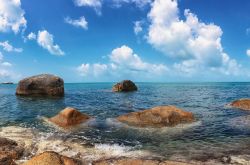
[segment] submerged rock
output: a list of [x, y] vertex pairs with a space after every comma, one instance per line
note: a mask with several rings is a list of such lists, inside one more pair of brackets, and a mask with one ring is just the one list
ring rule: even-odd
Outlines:
[[130, 80], [125, 80], [121, 82], [120, 82], [113, 86], [112, 91], [115, 92], [124, 92], [137, 91], [137, 86]]
[[69, 127], [77, 125], [85, 122], [92, 118], [91, 117], [76, 110], [76, 109], [69, 107], [68, 107], [63, 110], [57, 115], [51, 118], [49, 118], [49, 121], [61, 127]]
[[143, 127], [151, 126], [155, 127], [174, 126], [178, 124], [185, 123], [189, 123], [194, 121], [194, 116], [191, 112], [187, 112], [173, 106], [161, 106], [157, 107], [154, 107], [154, 108], [142, 111], [129, 113], [118, 117], [117, 120], [121, 122], [126, 123], [129, 125]]
[[34, 76], [27, 78], [24, 79], [19, 82], [16, 90], [16, 94], [19, 95], [29, 96], [36, 95], [41, 96], [39, 95], [56, 96], [63, 96], [64, 94], [64, 80], [59, 77], [53, 75], [47, 74], [42, 74], [40, 75]]
[[30, 160], [23, 164], [24, 165], [81, 165], [81, 162], [77, 160], [64, 156], [58, 154], [58, 153], [50, 151], [48, 151], [34, 157]]
[[230, 106], [232, 106], [232, 107], [244, 110], [250, 110], [250, 99], [242, 99], [234, 101], [231, 103], [230, 102]]
[[122, 158], [120, 159], [114, 159], [98, 161], [93, 163], [93, 165], [188, 165], [190, 164], [180, 162], [168, 161], [149, 160], [141, 159], [134, 159], [126, 158]]
[[9, 139], [3, 138], [0, 137], [0, 165], [13, 165], [15, 164], [14, 161], [15, 160], [21, 157], [23, 153], [24, 149], [18, 145], [15, 141]]

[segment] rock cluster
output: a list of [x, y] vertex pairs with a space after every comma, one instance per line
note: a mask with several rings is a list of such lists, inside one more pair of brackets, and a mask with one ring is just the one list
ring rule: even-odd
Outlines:
[[35, 76], [34, 76], [27, 78], [24, 79], [19, 82], [17, 87], [16, 92], [17, 95], [28, 96], [63, 96], [64, 94], [64, 81], [60, 77], [48, 74], [43, 74]]
[[30, 160], [23, 164], [24, 165], [81, 165], [81, 162], [77, 160], [64, 156], [57, 154], [59, 153], [54, 152], [50, 152], [48, 151], [34, 157]]
[[122, 115], [117, 118], [118, 121], [125, 123], [129, 125], [141, 127], [153, 126], [154, 127], [174, 126], [178, 124], [185, 123], [193, 122], [194, 120], [194, 116], [191, 112], [187, 112], [173, 106], [160, 106], [150, 109], [146, 110], [137, 112], [133, 112], [128, 114]]
[[113, 86], [112, 91], [115, 92], [126, 92], [137, 91], [138, 88], [137, 87], [135, 84], [135, 83], [130, 80], [123, 80], [123, 81], [118, 83]]
[[24, 149], [18, 145], [15, 141], [9, 139], [3, 138], [0, 137], [0, 165], [13, 165], [15, 164], [14, 161], [15, 160], [21, 157]]

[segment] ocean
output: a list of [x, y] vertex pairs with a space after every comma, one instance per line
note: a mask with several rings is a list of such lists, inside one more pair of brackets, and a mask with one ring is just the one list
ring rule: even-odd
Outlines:
[[[47, 138], [56, 137], [86, 145], [103, 147], [116, 146], [117, 151], [121, 147], [130, 150], [137, 150], [148, 151], [158, 157], [165, 159], [180, 159], [204, 161], [220, 158], [226, 155], [235, 154], [239, 155], [244, 154], [250, 155], [250, 112], [240, 110], [227, 106], [228, 103], [241, 98], [250, 98], [250, 83], [136, 83], [139, 89], [137, 92], [121, 93], [115, 93], [111, 91], [113, 83], [71, 83], [65, 84], [65, 97], [61, 98], [25, 97], [20, 97], [15, 95], [16, 85], [0, 85], [0, 127], [3, 128], [10, 126], [15, 126], [33, 129], [48, 135]], [[183, 109], [194, 113], [196, 120], [193, 124], [178, 125], [177, 127], [167, 128], [138, 128], [119, 125], [121, 124], [114, 119], [120, 115], [151, 108], [159, 105], [173, 105]], [[74, 131], [65, 133], [46, 123], [43, 119], [45, 117], [52, 117], [66, 107], [73, 107], [95, 118], [93, 122], [87, 126]]]

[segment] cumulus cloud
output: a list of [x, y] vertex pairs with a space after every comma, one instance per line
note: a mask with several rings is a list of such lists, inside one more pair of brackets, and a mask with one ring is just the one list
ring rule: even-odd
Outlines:
[[142, 61], [142, 59], [136, 54], [135, 54], [131, 48], [125, 45], [121, 46], [121, 47], [114, 49], [109, 57], [111, 62], [112, 62], [113, 67], [123, 69], [127, 69], [131, 71], [139, 71], [152, 73], [156, 74], [160, 74], [167, 71], [168, 70], [166, 66], [161, 64], [153, 64]]
[[24, 16], [25, 12], [24, 11], [21, 7], [21, 1], [19, 0], [0, 0], [0, 32], [5, 32], [14, 31], [12, 32], [17, 33], [21, 30], [24, 30], [26, 27], [27, 22]]
[[144, 31], [143, 30], [142, 26], [143, 22], [144, 21], [137, 21], [135, 22], [134, 23], [134, 32], [137, 36], [140, 32]]
[[76, 27], [77, 27], [87, 30], [88, 28], [88, 23], [83, 15], [82, 17], [81, 17], [78, 19], [74, 20], [69, 17], [67, 17], [65, 18], [65, 22]]
[[86, 7], [90, 7], [94, 8], [97, 14], [100, 15], [101, 15], [102, 1], [103, 0], [74, 0], [75, 5], [79, 7], [86, 6]]
[[152, 1], [153, 0], [113, 0], [114, 6], [119, 7], [121, 7], [123, 4], [128, 3], [132, 3], [136, 5], [137, 7], [141, 8], [145, 7], [145, 6], [150, 4]]
[[27, 39], [30, 40], [36, 40], [36, 36], [37, 37], [35, 33], [32, 32], [28, 34]]
[[249, 56], [250, 58], [250, 50], [249, 48], [246, 52], [247, 56]]
[[178, 8], [177, 0], [155, 0], [152, 4], [152, 8], [148, 14], [148, 18], [150, 23], [149, 31], [147, 37], [148, 42], [156, 49], [160, 51], [166, 55], [179, 61], [174, 64], [174, 68], [185, 73], [194, 73], [203, 69], [219, 70], [224, 72], [226, 74], [234, 68], [237, 70], [240, 67], [235, 60], [231, 59], [224, 51], [221, 42], [221, 37], [223, 33], [220, 27], [211, 23], [207, 24], [199, 20], [197, 16], [187, 9], [184, 12], [185, 20], [180, 19], [180, 12]]
[[9, 41], [3, 41], [5, 42], [0, 42], [0, 47], [2, 47], [4, 51], [11, 52], [15, 52], [20, 53], [24, 50], [21, 48], [17, 48], [13, 47], [10, 43], [9, 45]]
[[53, 35], [48, 32], [49, 31], [44, 30], [43, 31], [39, 31], [37, 37], [37, 43], [42, 47], [50, 52], [51, 54], [61, 56], [65, 54], [58, 45], [54, 43], [54, 39]]
[[135, 54], [131, 48], [125, 45], [122, 46], [117, 48], [113, 50], [109, 56], [109, 63], [105, 64], [96, 63], [94, 64], [88, 64], [90, 63], [80, 65], [77, 69], [78, 72], [83, 76], [98, 76], [106, 74], [119, 75], [126, 74], [126, 75], [130, 74], [137, 75], [144, 75], [146, 76], [151, 75], [155, 76], [156, 75], [161, 75], [167, 72], [168, 72], [168, 67], [162, 64], [153, 64], [145, 62], [136, 54]]

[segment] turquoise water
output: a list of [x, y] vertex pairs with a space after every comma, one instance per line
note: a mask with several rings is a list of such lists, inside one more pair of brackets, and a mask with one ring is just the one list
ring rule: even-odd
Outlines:
[[[51, 132], [57, 136], [90, 144], [116, 144], [134, 147], [136, 149], [148, 150], [166, 158], [179, 157], [184, 157], [185, 159], [204, 160], [221, 157], [230, 154], [250, 154], [250, 116], [250, 112], [235, 109], [224, 106], [232, 101], [237, 99], [250, 97], [250, 83], [137, 83], [139, 89], [137, 92], [125, 93], [111, 93], [112, 83], [84, 83], [82, 84], [65, 84], [65, 98], [59, 98], [19, 97], [15, 96], [15, 91], [16, 85], [0, 85], [0, 126], [19, 126], [37, 129], [44, 132]], [[183, 109], [194, 113], [197, 120], [194, 124], [183, 126], [177, 128], [147, 129], [139, 129], [128, 127], [122, 127], [112, 119], [120, 115], [153, 107], [161, 105], [174, 105]], [[95, 122], [90, 127], [79, 129], [78, 131], [65, 134], [58, 131], [44, 122], [41, 117], [50, 117], [55, 115], [67, 106], [73, 107], [96, 118]]]

